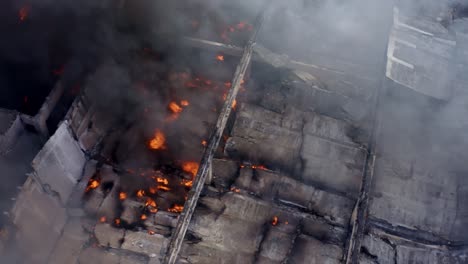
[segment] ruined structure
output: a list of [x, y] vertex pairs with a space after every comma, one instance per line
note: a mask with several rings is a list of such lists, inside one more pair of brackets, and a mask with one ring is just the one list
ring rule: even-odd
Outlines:
[[[435, 18], [406, 13], [389, 3], [386, 7], [388, 14], [364, 18], [363, 24], [380, 23], [388, 28], [363, 33], [362, 42], [346, 51], [319, 30], [303, 36], [304, 41], [321, 38], [324, 45], [311, 47], [296, 46], [278, 47], [268, 41], [276, 10], [260, 5], [257, 10], [232, 18], [235, 22], [219, 31], [219, 36], [205, 36], [202, 21], [188, 21], [189, 34], [174, 36], [168, 29], [156, 26], [143, 29], [145, 47], [121, 51], [111, 60], [103, 60], [87, 78], [86, 84], [69, 104], [59, 99], [67, 95], [59, 81], [34, 117], [5, 110], [0, 112], [0, 153], [6, 157], [20, 147], [25, 134], [38, 141], [47, 139], [31, 160], [31, 168], [6, 217], [0, 240], [1, 263], [143, 263], [321, 263], [468, 263], [467, 235], [464, 227], [468, 221], [468, 207], [463, 202], [468, 194], [465, 173], [465, 120], [468, 78], [464, 74], [468, 66], [468, 21], [458, 17], [446, 24]], [[117, 10], [116, 23], [148, 23], [131, 15], [147, 5], [123, 2], [111, 6]], [[57, 127], [46, 125], [57, 106], [68, 108]], [[293, 18], [300, 23], [311, 22], [299, 15]]]

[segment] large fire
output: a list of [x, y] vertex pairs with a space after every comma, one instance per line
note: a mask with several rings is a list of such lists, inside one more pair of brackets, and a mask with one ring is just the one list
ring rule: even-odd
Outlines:
[[[123, 170], [114, 170], [122, 179], [117, 184], [124, 184], [130, 182], [127, 180], [133, 180], [132, 184], [117, 186], [118, 191], [114, 197], [124, 210], [119, 210], [122, 214], [103, 220], [108, 223], [123, 227], [133, 224], [140, 225], [160, 210], [176, 213], [182, 213], [189, 191], [192, 187], [200, 166], [199, 162], [186, 158], [174, 159], [177, 149], [173, 149], [177, 144], [170, 144], [166, 137], [170, 132], [171, 138], [176, 138], [177, 133], [172, 133], [171, 129], [179, 127], [177, 122], [181, 123], [187, 117], [198, 114], [198, 103], [203, 106], [202, 111], [219, 110], [222, 104], [227, 98], [228, 91], [232, 86], [231, 82], [224, 80], [212, 80], [206, 77], [198, 76], [188, 72], [169, 73], [168, 79], [170, 87], [180, 87], [185, 92], [168, 93], [171, 97], [163, 103], [162, 108], [148, 104], [143, 105], [145, 116], [149, 116], [152, 110], [157, 110], [164, 115], [160, 123], [156, 123], [153, 133], [142, 142], [142, 146], [156, 153], [142, 163], [126, 163]], [[144, 96], [148, 96], [152, 94], [151, 85], [142, 81], [134, 87]], [[201, 149], [209, 145], [205, 134], [197, 134], [197, 138], [192, 145]], [[97, 179], [90, 180], [86, 191], [98, 188], [101, 185], [100, 181], [105, 179], [98, 175]], [[232, 26], [233, 30], [228, 32], [248, 30], [249, 26], [244, 23]], [[199, 100], [197, 96], [192, 99], [188, 95], [206, 93], [210, 100]], [[219, 53], [212, 56], [219, 62], [225, 61], [225, 55]], [[131, 210], [136, 210], [130, 221], [127, 213]], [[108, 194], [107, 184], [103, 184], [102, 192]], [[232, 104], [233, 109], [238, 104], [235, 99]], [[240, 189], [234, 188], [230, 190], [239, 193]], [[60, 68], [53, 74], [61, 74]], [[151, 158], [159, 159], [152, 164]], [[143, 166], [129, 168], [125, 166]], [[170, 124], [165, 121], [175, 121]], [[245, 90], [241, 85], [241, 92]], [[122, 217], [122, 224], [120, 220], [118, 217]], [[129, 179], [125, 177], [135, 177]]]
[[199, 164], [197, 162], [193, 162], [191, 161], [189, 162], [184, 162], [182, 165], [182, 170], [185, 172], [190, 173], [193, 177], [196, 176], [197, 173], [199, 168]]
[[165, 142], [166, 142], [165, 136], [160, 130], [156, 130], [154, 137], [150, 140], [149, 145], [150, 148], [154, 150], [162, 150], [166, 148], [165, 146]]

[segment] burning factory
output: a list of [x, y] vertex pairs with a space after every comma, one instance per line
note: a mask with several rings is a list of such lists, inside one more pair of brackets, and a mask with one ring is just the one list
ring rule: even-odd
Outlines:
[[36, 1], [7, 4], [3, 15], [6, 44], [0, 44], [1, 75], [0, 114], [0, 209], [0, 263], [63, 264], [287, 263], [361, 263], [468, 263], [468, 207], [462, 202], [468, 197], [466, 120], [468, 92], [468, 8], [459, 3], [432, 4], [383, 1], [288, 1], [147, 1], [85, 1], [81, 2]]

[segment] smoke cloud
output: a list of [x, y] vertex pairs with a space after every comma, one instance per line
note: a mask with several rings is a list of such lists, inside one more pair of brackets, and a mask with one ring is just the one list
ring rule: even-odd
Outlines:
[[[262, 1], [242, 0], [231, 1], [213, 0], [170, 1], [166, 0], [141, 1], [50, 0], [8, 1], [0, 3], [0, 107], [19, 109], [33, 114], [58, 79], [62, 79], [68, 89], [80, 83], [105, 118], [125, 128], [122, 141], [116, 150], [119, 163], [125, 167], [153, 166], [155, 161], [148, 158], [147, 139], [152, 137], [156, 129], [164, 130], [172, 152], [167, 159], [182, 160], [197, 160], [203, 148], [192, 145], [207, 138], [216, 116], [222, 102], [224, 83], [230, 81], [238, 59], [234, 58], [220, 65], [211, 53], [184, 51], [174, 44], [175, 36], [188, 35], [242, 46], [248, 38], [248, 31], [229, 32], [225, 30], [241, 23], [253, 24], [255, 17], [265, 5]], [[349, 63], [351, 68], [357, 65], [374, 74], [383, 74], [386, 47], [393, 14], [393, 1], [358, 0], [346, 1], [335, 0], [323, 1], [294, 0], [290, 1], [273, 1], [267, 5], [269, 12], [258, 41], [263, 46], [297, 60], [327, 66], [339, 65], [343, 62]], [[386, 151], [395, 147], [401, 153], [418, 153], [449, 145], [462, 154], [468, 141], [460, 132], [459, 122], [467, 111], [466, 105], [458, 100], [444, 103], [405, 97], [408, 93], [398, 90], [384, 107], [384, 112], [399, 122], [397, 127], [387, 126], [382, 141]], [[457, 17], [466, 14], [466, 5], [462, 1], [418, 0], [401, 0], [396, 3], [402, 11], [412, 15], [424, 14], [436, 19], [455, 6]], [[182, 111], [177, 122], [168, 122], [168, 104], [173, 101], [179, 104], [183, 100], [189, 100], [193, 110]], [[186, 83], [202, 75], [204, 79], [221, 84], [218, 88], [205, 92], [187, 88]], [[464, 171], [466, 154], [453, 159], [447, 156], [440, 157], [441, 167]], [[404, 143], [393, 135], [404, 132], [412, 139], [424, 136], [424, 140]], [[24, 96], [39, 99], [31, 106], [24, 106]], [[63, 74], [53, 74], [63, 66]], [[429, 140], [434, 143], [430, 148], [424, 141]], [[170, 80], [176, 74], [178, 80]], [[142, 141], [134, 143], [135, 138]]]

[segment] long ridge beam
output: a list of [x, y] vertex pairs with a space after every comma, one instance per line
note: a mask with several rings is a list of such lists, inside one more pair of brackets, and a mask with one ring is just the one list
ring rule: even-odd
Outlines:
[[237, 67], [232, 82], [232, 84], [217, 121], [214, 131], [211, 135], [201, 160], [200, 166], [195, 178], [192, 188], [188, 194], [188, 198], [180, 215], [176, 226], [172, 234], [170, 242], [165, 256], [163, 260], [163, 264], [175, 264], [177, 260], [183, 241], [205, 183], [205, 181], [209, 172], [213, 156], [218, 146], [232, 109], [232, 105], [237, 95], [247, 69], [250, 64], [256, 39], [259, 31], [263, 23], [266, 11], [264, 9], [257, 17], [256, 23], [250, 39], [243, 51], [243, 54]]

